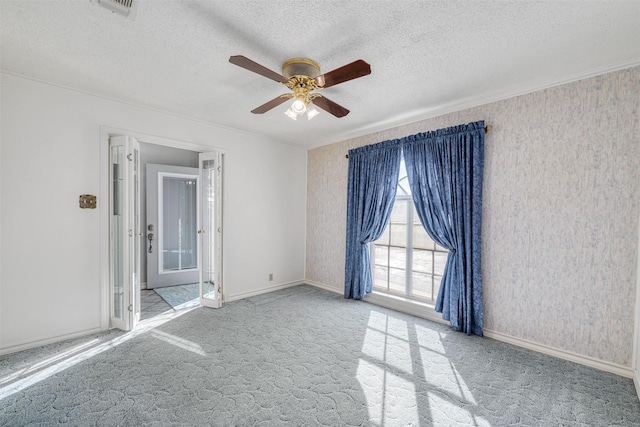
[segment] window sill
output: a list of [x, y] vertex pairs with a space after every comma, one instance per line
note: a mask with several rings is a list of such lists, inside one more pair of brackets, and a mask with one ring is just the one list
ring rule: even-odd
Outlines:
[[442, 319], [441, 314], [436, 312], [433, 304], [426, 303], [413, 300], [399, 296], [391, 295], [379, 292], [374, 290], [374, 291], [363, 298], [364, 301], [377, 305], [433, 321], [440, 323], [447, 324], [449, 323]]

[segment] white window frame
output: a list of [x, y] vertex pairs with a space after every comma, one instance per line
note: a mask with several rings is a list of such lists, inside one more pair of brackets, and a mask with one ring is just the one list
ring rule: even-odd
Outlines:
[[[385, 294], [402, 297], [421, 302], [434, 303], [437, 297], [436, 286], [436, 278], [442, 279], [442, 274], [436, 274], [436, 253], [448, 253], [448, 251], [435, 243], [434, 249], [427, 249], [419, 248], [419, 250], [424, 250], [429, 252], [431, 257], [431, 271], [427, 272], [420, 270], [414, 272], [414, 267], [413, 263], [414, 257], [413, 233], [414, 215], [415, 209], [411, 194], [407, 194], [403, 189], [402, 181], [406, 179], [406, 171], [402, 163], [398, 188], [394, 202], [394, 209], [397, 202], [406, 203], [406, 227], [405, 234], [406, 238], [405, 257], [405, 266], [404, 270], [405, 280], [404, 292], [390, 289], [390, 274], [392, 269], [401, 269], [398, 267], [391, 267], [390, 256], [391, 258], [391, 248], [396, 247], [402, 247], [391, 245], [391, 231], [389, 231], [389, 241], [383, 244], [374, 241], [369, 245], [371, 265], [371, 271], [373, 283], [373, 290]], [[413, 273], [427, 274], [430, 277], [432, 298], [424, 297], [413, 294]], [[376, 274], [375, 272], [376, 264], [387, 269], [387, 278], [385, 286], [376, 285]], [[387, 248], [387, 261], [386, 265], [376, 263], [375, 250], [376, 246], [382, 246]], [[389, 227], [391, 220], [385, 227]]]

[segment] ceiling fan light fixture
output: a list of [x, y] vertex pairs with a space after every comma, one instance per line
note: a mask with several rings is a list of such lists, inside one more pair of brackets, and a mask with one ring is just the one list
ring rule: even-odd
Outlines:
[[235, 55], [229, 57], [229, 62], [247, 70], [261, 75], [277, 82], [285, 86], [293, 92], [281, 95], [252, 110], [253, 114], [262, 114], [285, 102], [289, 99], [294, 98], [293, 102], [285, 114], [295, 120], [297, 116], [307, 112], [308, 121], [319, 113], [312, 104], [339, 118], [347, 115], [349, 110], [319, 94], [313, 92], [370, 74], [372, 69], [368, 63], [360, 59], [320, 75], [320, 67], [316, 62], [305, 58], [295, 58], [285, 61], [282, 74], [273, 71], [241, 55]]
[[309, 121], [319, 114], [319, 111], [312, 105], [310, 105], [307, 109], [307, 117]]
[[301, 96], [298, 96], [294, 101], [291, 106], [290, 109], [295, 113], [299, 115], [304, 114], [307, 108], [306, 107], [306, 103], [305, 99]]
[[286, 110], [284, 114], [286, 115], [293, 120], [297, 120], [297, 118], [298, 114], [291, 110], [293, 109], [290, 108]]

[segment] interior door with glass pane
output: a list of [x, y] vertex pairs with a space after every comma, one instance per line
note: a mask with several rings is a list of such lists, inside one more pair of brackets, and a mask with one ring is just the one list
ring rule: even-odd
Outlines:
[[200, 244], [200, 278], [199, 283], [200, 289], [200, 304], [209, 307], [218, 308], [222, 306], [223, 299], [222, 250], [222, 193], [223, 159], [222, 153], [213, 152], [199, 154], [201, 192], [200, 203], [201, 221], [198, 233]]
[[115, 136], [110, 138], [109, 153], [110, 162], [109, 177], [110, 257], [110, 316], [111, 326], [121, 329], [128, 330], [133, 329], [140, 318], [140, 242], [142, 234], [140, 228], [140, 152], [139, 143], [133, 137], [125, 136]]
[[147, 288], [152, 289], [168, 286], [197, 283], [199, 279], [197, 230], [198, 230], [198, 192], [199, 169], [195, 168], [147, 163], [146, 167], [147, 203]]

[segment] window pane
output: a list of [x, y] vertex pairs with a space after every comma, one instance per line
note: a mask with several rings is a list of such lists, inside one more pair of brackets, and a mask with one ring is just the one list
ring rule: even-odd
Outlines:
[[414, 271], [412, 275], [413, 295], [415, 297], [427, 299], [432, 300], [432, 276], [427, 274], [421, 273], [417, 273]]
[[[414, 248], [429, 249], [435, 249], [435, 244], [426, 232], [426, 231], [419, 221], [413, 224], [413, 244]], [[417, 214], [413, 217], [417, 219]]]
[[196, 190], [197, 186], [195, 178], [164, 176], [162, 185], [163, 193], [163, 234], [162, 248], [163, 256], [162, 271], [177, 271], [197, 268], [197, 195]]
[[[437, 297], [442, 277], [448, 256], [448, 250], [436, 244], [429, 236], [421, 223], [410, 195], [411, 191], [408, 185], [405, 167], [403, 158], [401, 165], [397, 194], [388, 224], [383, 233], [371, 248], [372, 261], [374, 265], [374, 288], [379, 291], [384, 291], [424, 301], [434, 301]], [[406, 271], [407, 257], [411, 257], [412, 271]], [[407, 293], [407, 278], [411, 278], [411, 295]], [[408, 236], [412, 238], [412, 247], [406, 248]], [[413, 220], [409, 222], [410, 215], [413, 214]]]
[[121, 262], [122, 258], [120, 255], [124, 249], [125, 242], [122, 240], [125, 225], [123, 216], [124, 196], [124, 171], [125, 163], [123, 146], [111, 146], [111, 165], [112, 169], [111, 184], [111, 193], [113, 209], [111, 217], [111, 232], [113, 236], [113, 244], [111, 250], [111, 255], [114, 259], [111, 274], [113, 298], [112, 316], [124, 320], [124, 283], [125, 273]]
[[394, 246], [406, 247], [406, 222], [399, 224], [398, 223], [390, 224], [391, 236], [390, 244]]
[[[399, 191], [391, 215], [389, 223], [381, 236], [372, 247], [372, 260], [374, 264], [374, 288], [379, 291], [389, 292], [420, 300], [432, 302], [436, 299], [449, 250], [442, 248], [431, 239], [420, 222], [412, 200]], [[408, 233], [412, 233], [413, 248], [406, 248]], [[412, 257], [412, 271], [406, 271], [408, 256]], [[411, 293], [407, 294], [407, 280], [411, 277]], [[413, 212], [413, 221], [409, 223], [408, 219]], [[399, 182], [399, 190], [403, 187], [403, 182]]]
[[390, 244], [394, 246], [399, 246], [406, 247], [406, 234], [407, 212], [407, 204], [408, 200], [396, 199], [391, 215], [389, 227], [390, 231]]
[[406, 249], [402, 248], [390, 247], [389, 249], [390, 253], [390, 257], [389, 262], [390, 267], [393, 267], [401, 269], [406, 269]]
[[446, 252], [448, 252], [448, 249], [441, 246], [437, 244], [436, 245], [436, 250]]
[[406, 166], [404, 161], [404, 157], [402, 157], [401, 160], [399, 172], [398, 188], [397, 195], [410, 195], [411, 193], [407, 177]]
[[389, 243], [389, 225], [388, 223], [382, 234], [375, 242], [378, 243], [386, 245], [390, 244]]
[[413, 271], [421, 272], [430, 274], [433, 274], [433, 252], [431, 251], [420, 249], [413, 249]]
[[399, 181], [397, 191], [397, 195], [411, 195], [411, 191], [408, 180], [406, 176], [399, 178]]
[[375, 257], [374, 264], [387, 266], [388, 264], [388, 258], [389, 246], [375, 245], [374, 248], [375, 253]]
[[448, 255], [448, 252], [435, 252], [434, 255], [435, 255], [434, 270], [434, 274], [439, 275], [441, 276], [444, 272], [444, 270], [446, 263]]
[[433, 299], [436, 300], [437, 298], [441, 283], [442, 276], [434, 276], [433, 281], [434, 279], [434, 288]]
[[384, 290], [388, 290], [388, 268], [380, 266], [375, 266], [374, 271], [373, 287], [377, 289]]
[[408, 200], [396, 199], [390, 218], [390, 223], [397, 223], [406, 224], [407, 212], [407, 204]]
[[392, 291], [404, 294], [406, 289], [405, 282], [406, 284], [406, 277], [405, 270], [401, 269], [391, 268], [389, 271], [389, 290]]

